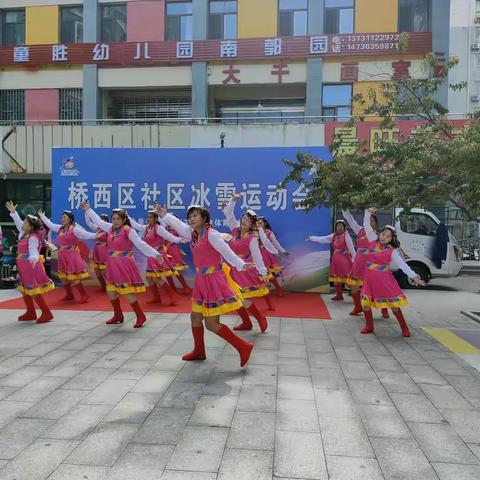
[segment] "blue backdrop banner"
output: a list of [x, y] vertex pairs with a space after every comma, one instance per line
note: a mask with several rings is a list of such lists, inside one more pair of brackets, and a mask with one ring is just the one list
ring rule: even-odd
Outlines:
[[294, 160], [298, 152], [310, 153], [326, 161], [331, 157], [327, 147], [243, 148], [189, 149], [163, 148], [159, 149], [95, 148], [53, 148], [52, 179], [52, 220], [58, 223], [62, 211], [66, 209], [73, 210], [79, 223], [85, 226], [83, 213], [80, 209], [81, 202], [87, 200], [97, 213], [110, 213], [111, 208], [125, 208], [131, 217], [142, 223], [155, 202], [166, 205], [169, 211], [184, 220], [187, 207], [192, 204], [200, 204], [210, 209], [213, 225], [220, 231], [228, 231], [220, 206], [237, 192], [242, 198], [237, 202], [236, 217], [240, 217], [243, 210], [249, 207], [268, 219], [279, 241], [292, 254], [282, 259], [284, 265], [283, 280], [287, 289], [302, 291], [317, 290], [327, 283], [328, 249], [317, 244], [306, 244], [303, 238], [307, 235], [324, 235], [331, 232], [331, 215], [329, 209], [323, 208], [306, 213], [300, 203], [306, 196], [304, 185], [292, 184], [283, 189], [278, 186], [289, 171], [282, 160], [287, 159]]

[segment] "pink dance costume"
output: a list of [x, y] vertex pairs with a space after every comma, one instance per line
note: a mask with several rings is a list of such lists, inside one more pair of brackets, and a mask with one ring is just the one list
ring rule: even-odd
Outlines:
[[[177, 244], [171, 241], [166, 241], [164, 244], [164, 248], [172, 263], [175, 270], [179, 271], [188, 270], [189, 267], [185, 260], [186, 254]], [[169, 233], [176, 237], [179, 237], [177, 230], [172, 229]]]
[[[222, 264], [222, 257], [231, 265], [241, 270], [246, 265], [229, 247], [218, 232], [208, 225], [198, 235], [187, 225], [171, 214], [167, 214], [163, 219], [167, 224], [174, 228], [185, 238], [191, 239], [191, 247], [193, 259], [197, 274], [195, 280], [192, 297], [192, 312], [198, 313], [206, 317], [214, 317], [236, 310], [242, 306], [242, 300], [238, 287], [236, 287], [227, 279], [226, 266]], [[242, 368], [248, 361], [253, 345], [233, 333], [228, 326], [220, 324], [220, 329], [215, 333], [231, 344], [239, 353]], [[200, 360], [206, 360], [203, 325], [198, 327], [192, 326], [192, 334], [194, 341], [194, 350], [182, 357], [185, 361]]]
[[283, 268], [280, 264], [279, 255], [286, 253], [286, 250], [281, 246], [272, 230], [267, 230], [265, 231], [261, 228], [259, 228], [260, 239], [261, 241], [260, 248], [263, 260], [269, 274], [278, 275]]
[[86, 222], [89, 228], [96, 232], [95, 246], [93, 250], [93, 256], [94, 268], [98, 270], [106, 270], [107, 252], [107, 245], [108, 233], [103, 231], [99, 228], [95, 226], [87, 216], [86, 218]]
[[[44, 259], [40, 252], [42, 245], [41, 235], [38, 231], [28, 235], [23, 234], [23, 223], [16, 211], [10, 214], [19, 232], [19, 238], [16, 262], [19, 275], [19, 282], [18, 289], [22, 294], [27, 309], [26, 313], [20, 316], [18, 320], [35, 320], [39, 323], [46, 323], [54, 317], [41, 296], [55, 288], [51, 279], [47, 276], [44, 266]], [[37, 319], [33, 298], [34, 296], [37, 302], [42, 311], [42, 315]]]

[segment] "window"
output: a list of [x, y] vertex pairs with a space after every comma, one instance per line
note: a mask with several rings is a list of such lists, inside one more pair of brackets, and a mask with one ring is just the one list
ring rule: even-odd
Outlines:
[[62, 44], [75, 43], [83, 43], [83, 7], [78, 6], [76, 7], [61, 7], [61, 40]]
[[325, 0], [324, 30], [326, 34], [346, 34], [353, 33], [354, 27], [354, 0]]
[[105, 42], [122, 42], [126, 41], [126, 28], [127, 20], [126, 5], [105, 5], [101, 7], [101, 39]]
[[0, 122], [5, 123], [22, 123], [24, 120], [24, 107], [25, 103], [24, 90], [0, 90]]
[[426, 32], [430, 30], [430, 0], [399, 0], [399, 21], [398, 30], [401, 32]]
[[209, 39], [235, 39], [237, 36], [237, 1], [227, 1], [211, 0], [210, 3], [209, 28]]
[[325, 118], [325, 121], [349, 121], [352, 110], [351, 106], [352, 96], [352, 84], [342, 84], [340, 85], [324, 85], [322, 92], [322, 111], [323, 116], [331, 118]]
[[82, 89], [60, 89], [59, 112], [59, 117], [61, 121], [68, 121], [68, 124], [77, 123], [74, 121], [81, 121], [83, 113]]
[[192, 2], [171, 2], [166, 5], [167, 25], [166, 23], [167, 40], [192, 40]]
[[427, 236], [435, 236], [437, 231], [438, 225], [431, 216], [421, 213], [413, 213], [407, 214], [402, 212], [399, 217], [401, 230], [406, 233], [411, 234]]
[[23, 45], [25, 42], [25, 10], [8, 10], [3, 12], [2, 19], [2, 43], [4, 46]]
[[307, 22], [308, 0], [279, 0], [279, 36], [303, 36], [307, 35]]

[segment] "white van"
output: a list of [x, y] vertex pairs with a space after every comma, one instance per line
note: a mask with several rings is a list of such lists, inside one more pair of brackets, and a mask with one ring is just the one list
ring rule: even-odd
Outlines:
[[[442, 262], [441, 268], [437, 268], [432, 260], [431, 256], [438, 226], [441, 222], [432, 212], [422, 209], [412, 209], [409, 213], [403, 212], [403, 208], [396, 208], [394, 213], [395, 217], [395, 226], [402, 251], [405, 253], [405, 260], [414, 271], [426, 282], [436, 277], [448, 277], [457, 276], [462, 268], [461, 255], [461, 249], [457, 241], [453, 235], [449, 233], [449, 240], [447, 248], [447, 256], [446, 260]], [[397, 279], [402, 287], [412, 286], [406, 275], [398, 274]]]

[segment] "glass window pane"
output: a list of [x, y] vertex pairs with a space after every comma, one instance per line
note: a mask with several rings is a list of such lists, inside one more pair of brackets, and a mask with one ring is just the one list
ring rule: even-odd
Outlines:
[[307, 33], [307, 11], [303, 10], [305, 11], [298, 11], [294, 12], [294, 22], [293, 35], [296, 36], [305, 36]]
[[61, 10], [61, 43], [83, 43], [83, 7], [63, 7]]
[[211, 1], [210, 4], [210, 13], [215, 13], [213, 14], [222, 13], [236, 13], [237, 11], [237, 2], [236, 0], [234, 1]]
[[350, 121], [351, 112], [351, 108], [349, 107], [338, 107], [337, 110], [337, 116], [336, 121], [339, 121], [346, 122]]
[[280, 0], [279, 7], [282, 11], [282, 9], [288, 10], [296, 10], [307, 9], [308, 7], [308, 0]]
[[352, 85], [323, 85], [322, 106], [345, 106], [351, 104], [352, 90]]
[[353, 33], [354, 15], [354, 9], [340, 9], [339, 28], [339, 34], [346, 34]]
[[181, 40], [192, 40], [193, 34], [193, 19], [191, 15], [187, 15], [189, 16], [184, 16], [180, 17], [181, 19]]
[[209, 38], [212, 39], [218, 39], [222, 38], [223, 20], [223, 16], [221, 15], [210, 15], [209, 22]]
[[325, 0], [325, 7], [327, 8], [331, 7], [331, 8], [352, 7], [354, 6], [354, 0]]
[[338, 20], [339, 10], [337, 9], [329, 9], [325, 10], [325, 22], [324, 29], [326, 34], [334, 34], [338, 33]]
[[291, 36], [293, 33], [293, 16], [292, 12], [288, 11], [284, 11], [286, 12], [280, 12], [279, 19], [279, 35], [282, 36]]
[[235, 39], [237, 35], [237, 15], [235, 14], [230, 14], [228, 15], [224, 15], [224, 31], [223, 38], [228, 39]]
[[126, 40], [126, 5], [117, 5], [113, 6], [102, 6], [102, 41], [115, 42], [122, 42]]
[[180, 28], [181, 22], [181, 17], [177, 16], [173, 16], [175, 17], [167, 17], [167, 40], [181, 40], [181, 32]]
[[3, 45], [10, 46], [17, 45], [21, 45], [25, 43], [25, 10], [16, 10], [14, 11], [6, 11], [3, 15], [3, 26], [2, 41]]
[[176, 2], [172, 3], [168, 3], [167, 6], [167, 15], [175, 15], [192, 14], [192, 3], [190, 2]]

